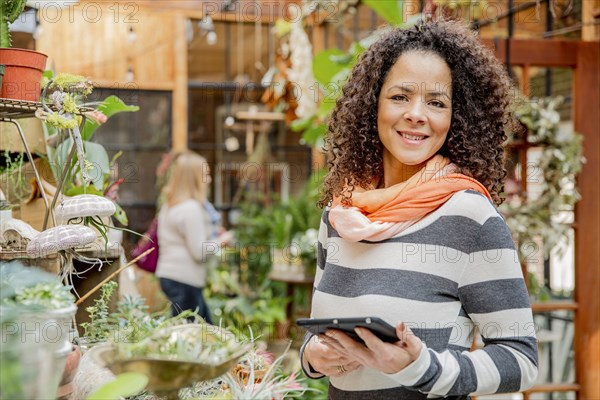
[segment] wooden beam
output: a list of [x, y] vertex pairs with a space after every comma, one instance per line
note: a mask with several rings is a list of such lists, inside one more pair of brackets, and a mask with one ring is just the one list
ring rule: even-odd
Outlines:
[[[577, 42], [571, 41], [530, 40], [529, 40], [516, 39], [510, 41], [510, 63], [513, 65], [522, 65], [552, 67], [574, 67], [577, 62]], [[491, 49], [499, 60], [504, 62], [506, 58], [506, 43], [505, 39], [498, 39], [497, 41], [489, 39], [483, 39], [482, 42]]]
[[285, 118], [285, 114], [280, 112], [250, 111], [238, 111], [235, 115], [236, 119], [244, 120], [273, 121], [283, 121]]
[[533, 312], [546, 312], [560, 310], [569, 310], [574, 311], [580, 308], [578, 304], [569, 300], [570, 301], [562, 301], [536, 302], [532, 304], [532, 308]]
[[188, 135], [188, 91], [187, 50], [187, 45], [185, 27], [186, 17], [181, 14], [174, 16], [174, 28], [175, 32], [174, 36], [174, 83], [172, 107], [172, 148], [175, 150], [183, 150], [187, 149]]
[[548, 384], [544, 384], [536, 385], [530, 389], [526, 390], [524, 393], [529, 394], [534, 393], [563, 392], [567, 392], [576, 391], [580, 390], [580, 385], [571, 383], [559, 384], [550, 383]]
[[578, 178], [578, 186], [582, 199], [575, 205], [575, 219], [578, 223], [575, 234], [575, 286], [574, 301], [582, 305], [575, 314], [575, 365], [576, 381], [581, 387], [577, 398], [584, 399], [600, 399], [600, 296], [598, 292], [598, 284], [600, 280], [600, 203], [600, 134], [600, 91], [600, 45], [596, 42], [578, 42], [577, 66], [574, 72], [574, 91], [573, 96], [574, 130], [584, 135], [584, 155], [587, 160]]
[[136, 6], [142, 10], [161, 13], [173, 13], [185, 15], [187, 18], [196, 19], [202, 19], [209, 14], [211, 19], [216, 22], [240, 23], [255, 24], [258, 20], [262, 24], [274, 24], [279, 18], [283, 18], [287, 20], [296, 20], [301, 9], [301, 5], [294, 2], [284, 2], [264, 1], [240, 2], [233, 3], [231, 11], [226, 11], [221, 9], [221, 2], [216, 1], [212, 2], [193, 0], [147, 0], [143, 1], [136, 1]]
[[92, 81], [94, 88], [101, 88], [131, 90], [146, 90], [169, 91], [173, 91], [173, 83], [169, 81], [156, 80], [155, 82], [144, 81], [124, 82], [126, 81], [115, 82], [114, 80], [102, 79], [93, 79]]

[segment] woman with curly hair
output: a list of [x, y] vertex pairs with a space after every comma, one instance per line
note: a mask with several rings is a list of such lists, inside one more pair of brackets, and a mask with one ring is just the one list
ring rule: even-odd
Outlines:
[[[419, 399], [445, 397], [460, 399], [473, 395], [521, 391], [532, 385], [537, 375], [537, 345], [529, 300], [511, 233], [495, 207], [499, 202], [505, 176], [503, 149], [506, 129], [511, 129], [511, 85], [502, 65], [483, 47], [474, 34], [455, 22], [421, 23], [410, 29], [393, 29], [368, 48], [354, 68], [331, 117], [327, 142], [330, 169], [326, 178], [321, 206], [326, 206], [319, 233], [318, 262], [312, 305], [312, 318], [378, 317], [395, 326], [398, 342], [386, 343], [365, 328], [355, 329], [361, 343], [337, 329], [318, 336], [308, 334], [301, 351], [303, 369], [310, 378], [330, 376], [329, 399]], [[484, 347], [471, 350], [475, 328], [480, 331]]]

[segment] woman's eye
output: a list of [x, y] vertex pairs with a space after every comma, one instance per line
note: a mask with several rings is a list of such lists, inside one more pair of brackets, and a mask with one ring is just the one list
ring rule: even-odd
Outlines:
[[407, 99], [408, 98], [404, 95], [394, 95], [390, 98], [393, 100], [398, 101], [403, 101]]
[[438, 100], [432, 100], [434, 101], [430, 101], [429, 104], [435, 107], [442, 108], [445, 106], [444, 103]]

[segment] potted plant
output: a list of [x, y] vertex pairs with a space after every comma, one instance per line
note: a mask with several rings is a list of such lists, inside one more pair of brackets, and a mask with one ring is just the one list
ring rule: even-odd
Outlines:
[[51, 393], [55, 393], [62, 378], [69, 355], [73, 349], [71, 342], [71, 321], [76, 312], [75, 299], [70, 292], [70, 288], [61, 284], [55, 276], [34, 268], [28, 268], [17, 262], [0, 265], [0, 322], [2, 326], [2, 333], [1, 337], [3, 345], [0, 351], [0, 398], [19, 398], [38, 399], [45, 398]]
[[5, 69], [1, 88], [0, 97], [19, 100], [34, 101], [38, 101], [41, 90], [41, 80], [47, 57], [46, 55], [35, 51], [22, 49], [15, 49], [11, 48], [11, 40], [8, 25], [16, 20], [23, 11], [26, 5], [26, 0], [3, 0], [0, 4], [0, 65], [3, 65]]

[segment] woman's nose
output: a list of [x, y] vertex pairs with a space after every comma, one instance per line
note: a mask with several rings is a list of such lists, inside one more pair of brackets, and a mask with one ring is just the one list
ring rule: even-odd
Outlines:
[[421, 124], [426, 121], [426, 117], [423, 108], [423, 104], [420, 102], [414, 102], [404, 115], [404, 118], [411, 123], [416, 124]]

